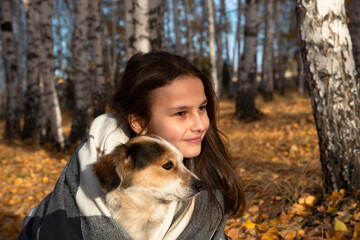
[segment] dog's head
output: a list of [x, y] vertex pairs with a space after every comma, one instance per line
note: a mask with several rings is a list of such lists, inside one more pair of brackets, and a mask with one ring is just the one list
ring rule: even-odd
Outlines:
[[200, 179], [186, 168], [183, 163], [183, 155], [171, 144], [162, 138], [152, 135], [140, 136], [131, 139], [125, 144], [119, 145], [110, 153], [99, 158], [98, 162], [94, 164], [93, 171], [102, 189], [107, 193], [119, 188], [124, 189], [131, 188], [137, 190], [145, 191], [157, 198], [165, 200], [177, 200], [191, 198], [201, 191], [202, 183]]

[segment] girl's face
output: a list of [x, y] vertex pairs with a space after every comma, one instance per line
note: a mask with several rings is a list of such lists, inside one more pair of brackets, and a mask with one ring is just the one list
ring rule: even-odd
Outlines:
[[151, 116], [152, 116], [148, 125], [143, 133], [155, 134], [162, 137], [170, 142], [179, 149], [186, 158], [190, 158], [198, 156], [201, 151], [201, 143], [209, 126], [209, 120], [206, 109], [207, 103], [207, 98], [204, 91], [204, 87], [202, 81], [198, 78], [194, 76], [180, 76], [174, 80], [168, 85], [155, 89], [151, 94], [152, 103], [151, 104]]

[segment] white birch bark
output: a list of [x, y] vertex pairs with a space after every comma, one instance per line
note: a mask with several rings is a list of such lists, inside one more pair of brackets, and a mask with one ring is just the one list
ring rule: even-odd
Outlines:
[[28, 40], [27, 49], [27, 74], [26, 91], [24, 113], [24, 126], [23, 130], [22, 137], [26, 139], [26, 138], [39, 139], [40, 135], [38, 122], [40, 111], [40, 99], [39, 62], [39, 55], [41, 43], [41, 37], [39, 29], [39, 13], [36, 8], [35, 2], [28, 0], [23, 0], [24, 8], [25, 6], [27, 25], [27, 36]]
[[4, 64], [5, 81], [6, 97], [6, 121], [5, 132], [4, 137], [8, 139], [12, 139], [20, 136], [20, 114], [19, 107], [20, 109], [19, 96], [20, 90], [19, 86], [19, 82], [17, 68], [18, 68], [16, 56], [16, 51], [13, 32], [12, 23], [12, 17], [11, 10], [12, 0], [2, 0], [0, 3], [0, 17], [2, 52], [2, 56]]
[[194, 61], [193, 60], [193, 55], [192, 51], [193, 47], [192, 33], [191, 28], [191, 4], [190, 0], [185, 0], [185, 5], [186, 23], [186, 30], [187, 48], [187, 57], [190, 62]]
[[62, 126], [62, 119], [60, 107], [57, 94], [55, 87], [55, 83], [54, 74], [55, 69], [53, 49], [52, 24], [53, 0], [41, 0], [37, 3], [40, 8], [40, 30], [42, 38], [42, 48], [40, 52], [40, 71], [44, 84], [44, 88], [45, 106], [47, 115], [46, 119], [49, 121], [52, 136], [61, 149], [64, 149], [65, 145], [65, 140], [63, 131]]
[[263, 89], [263, 96], [265, 101], [270, 101], [273, 99], [274, 81], [273, 68], [274, 70], [273, 44], [274, 32], [273, 34], [274, 11], [274, 0], [265, 0], [266, 13], [265, 36], [264, 44], [263, 63], [262, 83]]
[[210, 65], [211, 79], [213, 86], [215, 92], [218, 97], [220, 97], [220, 88], [218, 80], [217, 71], [216, 59], [215, 38], [216, 38], [215, 33], [215, 26], [214, 15], [213, 4], [213, 0], [207, 0], [208, 13], [209, 31], [209, 47]]
[[351, 38], [353, 45], [353, 54], [355, 61], [357, 73], [360, 74], [360, 4], [359, 0], [354, 0], [350, 1], [349, 11], [350, 15], [350, 22], [349, 27], [350, 25], [350, 32]]
[[102, 7], [101, 0], [93, 0], [89, 2], [90, 4], [90, 37], [92, 54], [92, 67], [93, 77], [92, 92], [93, 114], [94, 118], [104, 113], [105, 113], [106, 95], [106, 91], [104, 71], [103, 45], [103, 39], [102, 35], [103, 25], [103, 20]]
[[149, 20], [150, 44], [150, 49], [153, 51], [164, 50], [164, 0], [149, 0]]
[[175, 53], [177, 54], [181, 54], [181, 35], [180, 28], [179, 17], [178, 0], [174, 0], [172, 1], [173, 5], [174, 22], [175, 40]]
[[134, 45], [136, 52], [149, 52], [151, 49], [150, 42], [149, 21], [149, 11], [148, 0], [135, 0], [134, 7], [134, 17], [133, 22], [135, 31], [134, 36]]
[[89, 68], [88, 55], [88, 24], [89, 4], [89, 0], [74, 0], [75, 12], [75, 21], [73, 41], [74, 74], [75, 106], [74, 113], [70, 137], [70, 141], [73, 143], [83, 138], [86, 134], [87, 128], [89, 124], [91, 100]]
[[259, 0], [245, 0], [245, 22], [244, 45], [244, 50], [243, 57], [239, 71], [239, 76], [236, 95], [236, 114], [240, 119], [244, 119], [253, 120], [257, 118], [257, 112], [255, 104], [256, 88], [256, 67], [257, 63], [256, 59], [257, 51], [258, 19]]
[[312, 106], [319, 139], [320, 157], [322, 165], [324, 188], [328, 192], [343, 190], [360, 189], [360, 108], [360, 88], [352, 52], [352, 44], [347, 24], [347, 20], [345, 11], [344, 0], [321, 0], [315, 1], [297, 0], [297, 14], [301, 36], [302, 54], [306, 76], [308, 80]]

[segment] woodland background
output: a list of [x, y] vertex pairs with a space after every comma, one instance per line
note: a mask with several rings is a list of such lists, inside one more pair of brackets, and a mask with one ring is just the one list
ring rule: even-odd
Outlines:
[[[219, 127], [227, 135], [231, 152], [238, 172], [243, 179], [248, 199], [248, 209], [241, 219], [230, 219], [225, 232], [234, 239], [360, 239], [360, 185], [359, 100], [360, 84], [357, 74], [360, 61], [359, 1], [327, 0], [310, 1], [278, 0], [133, 0], [1, 0], [0, 5], [1, 45], [0, 68], [0, 160], [2, 165], [0, 183], [0, 239], [14, 239], [20, 231], [23, 216], [52, 190], [61, 171], [78, 143], [85, 136], [92, 118], [109, 110], [106, 105], [113, 91], [119, 82], [127, 60], [134, 52], [164, 50], [183, 55], [208, 75], [220, 100]], [[342, 27], [347, 31], [337, 31]]]

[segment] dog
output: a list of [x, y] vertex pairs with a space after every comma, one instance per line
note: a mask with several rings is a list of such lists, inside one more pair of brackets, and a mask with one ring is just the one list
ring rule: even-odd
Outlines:
[[183, 156], [179, 150], [163, 138], [153, 135], [136, 136], [131, 139], [125, 144], [118, 145], [112, 152], [99, 158], [97, 162], [93, 165], [93, 172], [97, 179], [101, 188], [104, 192], [104, 202], [112, 216], [133, 239], [150, 239], [155, 230], [159, 227], [163, 220], [172, 201], [179, 201], [191, 198], [195, 196], [202, 190], [203, 182], [183, 164]]

